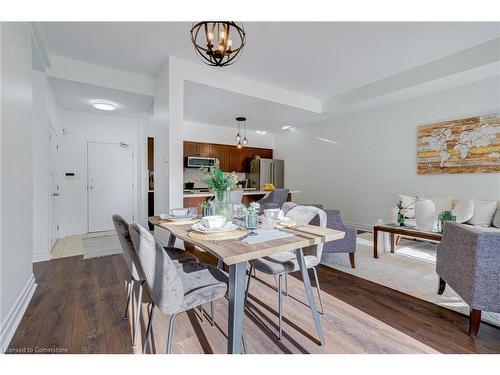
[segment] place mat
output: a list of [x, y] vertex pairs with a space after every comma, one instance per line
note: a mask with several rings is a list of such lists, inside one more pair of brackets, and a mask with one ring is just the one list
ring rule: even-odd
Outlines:
[[219, 241], [238, 240], [243, 238], [247, 236], [247, 230], [240, 228], [238, 228], [231, 231], [220, 233], [203, 233], [195, 231], [189, 231], [188, 234], [189, 237], [197, 240], [208, 241], [213, 241], [217, 242]]
[[282, 238], [291, 237], [295, 235], [295, 234], [278, 230], [279, 229], [268, 230], [270, 229], [262, 229], [260, 228], [253, 231], [256, 235], [249, 236], [245, 238], [242, 242], [246, 244], [251, 244], [268, 241]]
[[167, 219], [162, 219], [162, 222], [158, 225], [163, 226], [167, 224], [170, 225], [182, 226], [180, 225], [194, 224], [199, 222], [201, 220], [198, 218], [193, 218], [195, 219], [191, 219], [180, 221], [170, 221]]

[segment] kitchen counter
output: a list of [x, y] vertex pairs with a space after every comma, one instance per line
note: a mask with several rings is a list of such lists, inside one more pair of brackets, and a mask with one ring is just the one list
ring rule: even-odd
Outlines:
[[[214, 195], [213, 193], [207, 192], [194, 192], [192, 193], [188, 192], [184, 192], [183, 195], [184, 198], [199, 197], [213, 197]], [[270, 191], [258, 190], [244, 190], [243, 194], [244, 196], [253, 195], [266, 195], [270, 193]], [[296, 194], [301, 192], [297, 190], [292, 190], [288, 193], [291, 194]]]

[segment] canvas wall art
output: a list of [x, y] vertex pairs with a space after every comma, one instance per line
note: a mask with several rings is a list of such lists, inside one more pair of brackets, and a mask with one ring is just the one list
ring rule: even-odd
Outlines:
[[500, 173], [500, 115], [479, 116], [419, 126], [417, 132], [417, 173], [422, 175], [431, 174], [487, 173]]

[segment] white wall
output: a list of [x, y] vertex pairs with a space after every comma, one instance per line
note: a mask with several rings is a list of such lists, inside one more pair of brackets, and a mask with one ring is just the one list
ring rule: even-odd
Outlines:
[[4, 23], [0, 23], [1, 50], [0, 56], [1, 74], [1, 194], [1, 214], [0, 291], [0, 349], [5, 349], [25, 311], [35, 287], [32, 269], [33, 245], [33, 162], [32, 143], [33, 138], [31, 28], [28, 23]]
[[[138, 214], [143, 212], [143, 194], [139, 177], [144, 175], [143, 165], [144, 147], [139, 146], [145, 141], [142, 134], [139, 130], [139, 119], [135, 119], [108, 115], [101, 115], [65, 110], [61, 110], [61, 124], [67, 133], [60, 138], [61, 150], [61, 180], [62, 184], [60, 222], [62, 235], [81, 234], [87, 232], [87, 142], [92, 141], [111, 142], [118, 143], [122, 141], [132, 146], [137, 164], [136, 175], [139, 179], [136, 185], [136, 200], [135, 215], [139, 222], [145, 224], [145, 218], [141, 218]], [[76, 177], [65, 177], [64, 172], [74, 172]]]
[[328, 208], [340, 208], [345, 220], [350, 222], [371, 225], [379, 218], [390, 219], [390, 207], [396, 202], [398, 193], [416, 194], [432, 196], [476, 197], [480, 199], [500, 199], [500, 174], [471, 174], [422, 176], [416, 174], [416, 134], [418, 126], [445, 120], [500, 111], [500, 76], [398, 103], [341, 117], [303, 129], [296, 129], [275, 139], [275, 156], [285, 160], [285, 178], [289, 187], [303, 192], [295, 197], [298, 202], [323, 203]]
[[[228, 127], [217, 126], [209, 124], [185, 121], [183, 129], [183, 139], [189, 141], [225, 144], [235, 144], [236, 126], [232, 128]], [[255, 131], [247, 130], [247, 137], [249, 141], [248, 147], [253, 147], [274, 148], [274, 135], [270, 133], [263, 135], [258, 135]]]

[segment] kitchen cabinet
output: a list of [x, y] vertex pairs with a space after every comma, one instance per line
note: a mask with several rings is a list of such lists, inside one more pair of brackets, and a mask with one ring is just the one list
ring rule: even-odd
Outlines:
[[208, 157], [215, 158], [219, 160], [221, 168], [224, 172], [248, 173], [250, 161], [256, 154], [262, 158], [267, 158], [272, 159], [274, 150], [265, 148], [245, 147], [239, 149], [234, 145], [229, 145], [184, 141], [184, 159], [189, 156]]
[[226, 155], [227, 157], [227, 150], [228, 146], [215, 144], [211, 144], [209, 147], [209, 154], [211, 158], [215, 158], [219, 160], [220, 166], [220, 168], [224, 171], [228, 171], [227, 164]]

